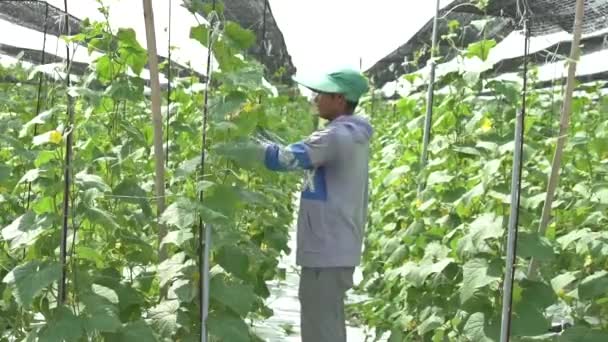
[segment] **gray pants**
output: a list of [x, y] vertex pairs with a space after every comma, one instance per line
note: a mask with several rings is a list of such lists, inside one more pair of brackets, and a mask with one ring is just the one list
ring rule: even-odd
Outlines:
[[301, 330], [302, 342], [346, 342], [346, 327], [344, 307], [345, 294], [353, 285], [354, 266], [345, 268], [302, 268], [299, 290], [299, 297], [301, 308]]

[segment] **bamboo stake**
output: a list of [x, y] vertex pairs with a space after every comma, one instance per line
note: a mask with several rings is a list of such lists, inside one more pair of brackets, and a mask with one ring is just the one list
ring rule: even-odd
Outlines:
[[[551, 173], [548, 184], [546, 197], [538, 230], [540, 235], [544, 235], [550, 219], [550, 215], [556, 188], [559, 180], [559, 174], [564, 146], [567, 140], [567, 136], [569, 129], [570, 117], [572, 109], [572, 101], [575, 84], [576, 69], [580, 56], [580, 43], [582, 32], [582, 26], [584, 18], [584, 0], [577, 0], [573, 33], [573, 39], [570, 57], [568, 63], [569, 67], [565, 94], [560, 123], [560, 130], [557, 140], [557, 144], [553, 160]], [[536, 278], [539, 265], [537, 260], [532, 257], [528, 271], [528, 278], [532, 279]]]
[[[154, 129], [154, 143], [155, 165], [156, 170], [155, 179], [155, 188], [157, 200], [157, 218], [164, 212], [165, 208], [164, 188], [165, 184], [164, 179], [164, 161], [163, 138], [163, 133], [161, 109], [161, 96], [155, 31], [154, 22], [154, 14], [151, 0], [143, 0], [143, 5], [147, 40], [148, 62], [150, 73], [151, 94], [152, 106], [152, 121]], [[166, 227], [159, 223], [159, 230], [158, 234], [159, 246], [159, 257], [160, 261], [166, 260], [166, 251], [164, 247], [160, 247], [160, 243], [166, 234]]]

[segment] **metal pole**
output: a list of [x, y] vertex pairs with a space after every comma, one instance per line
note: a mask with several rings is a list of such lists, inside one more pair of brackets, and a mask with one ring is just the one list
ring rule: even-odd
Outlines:
[[[435, 52], [437, 44], [438, 26], [438, 20], [440, 8], [440, 0], [436, 0], [436, 11], [433, 22], [432, 45], [431, 49], [430, 66], [431, 68], [430, 73], [430, 77], [427, 95], [427, 104], [425, 122], [423, 140], [423, 146], [421, 160], [421, 170], [423, 170], [427, 164], [428, 154], [428, 146], [430, 139], [434, 97], [434, 89], [436, 65], [435, 58]], [[424, 187], [424, 182], [421, 181], [419, 185], [418, 192], [422, 191]]]
[[[71, 71], [71, 60], [69, 43], [66, 43], [66, 85], [68, 122], [67, 129], [65, 163], [64, 175], [63, 208], [63, 216], [60, 247], [60, 258], [62, 267], [61, 274], [61, 278], [58, 289], [58, 300], [60, 304], [64, 304], [66, 299], [67, 291], [67, 240], [69, 225], [70, 201], [70, 191], [72, 171], [73, 138], [74, 130], [74, 115], [73, 100], [68, 89], [72, 86], [70, 77]], [[64, 29], [67, 35], [70, 35], [68, 4], [68, 0], [64, 0], [65, 16]]]
[[[201, 266], [199, 280], [199, 311], [201, 322], [201, 342], [208, 342], [207, 322], [209, 307], [209, 259], [211, 239], [211, 225], [203, 223], [202, 212], [199, 216], [198, 243], [198, 261]], [[209, 109], [208, 100], [209, 102], [209, 92], [212, 69], [211, 66], [212, 61], [211, 56], [213, 52], [213, 39], [216, 21], [216, 0], [212, 1], [212, 13], [208, 16], [209, 24], [207, 54], [206, 76], [205, 83], [203, 111], [202, 143], [201, 148], [201, 180], [204, 179], [205, 171], [207, 136], [207, 125]], [[199, 198], [202, 205], [204, 199], [204, 190], [200, 189]], [[205, 235], [203, 240], [203, 230]]]
[[208, 223], [205, 227], [205, 235], [204, 258], [203, 263], [201, 271], [201, 275], [204, 275], [203, 298], [202, 318], [201, 335], [201, 342], [207, 342], [208, 339], [207, 322], [209, 310], [209, 295], [210, 273], [210, 250], [212, 241], [211, 238], [212, 225]]
[[503, 289], [503, 299], [501, 329], [501, 342], [508, 342], [510, 337], [512, 304], [514, 275], [519, 215], [522, 167], [524, 130], [524, 120], [526, 108], [527, 76], [527, 62], [529, 46], [529, 34], [527, 17], [524, 21], [525, 46], [524, 59], [524, 80], [521, 110], [517, 112], [516, 116], [515, 135], [515, 141], [511, 190], [511, 207], [508, 230], [506, 265]]

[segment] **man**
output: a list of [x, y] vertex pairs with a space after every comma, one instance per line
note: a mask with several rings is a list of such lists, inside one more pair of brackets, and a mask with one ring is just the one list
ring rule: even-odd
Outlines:
[[367, 80], [358, 72], [347, 68], [313, 78], [293, 78], [296, 82], [316, 92], [315, 101], [320, 117], [329, 121], [327, 125], [303, 141], [284, 147], [273, 144], [264, 144], [264, 163], [268, 169], [276, 171], [305, 170], [305, 175], [298, 216], [296, 262], [302, 268], [299, 291], [301, 307], [302, 342], [346, 342], [344, 300], [346, 291], [353, 286], [353, 271], [360, 263], [368, 200], [368, 178], [369, 144], [373, 129], [366, 119], [353, 114], [362, 95], [368, 91]]

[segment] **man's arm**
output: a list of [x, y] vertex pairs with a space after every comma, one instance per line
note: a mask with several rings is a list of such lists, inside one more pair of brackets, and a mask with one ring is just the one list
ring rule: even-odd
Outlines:
[[283, 147], [276, 144], [265, 144], [265, 150], [264, 163], [267, 168], [274, 171], [310, 170], [328, 163], [335, 159], [337, 154], [337, 138], [334, 129], [332, 127], [316, 132], [306, 139], [300, 142]]

